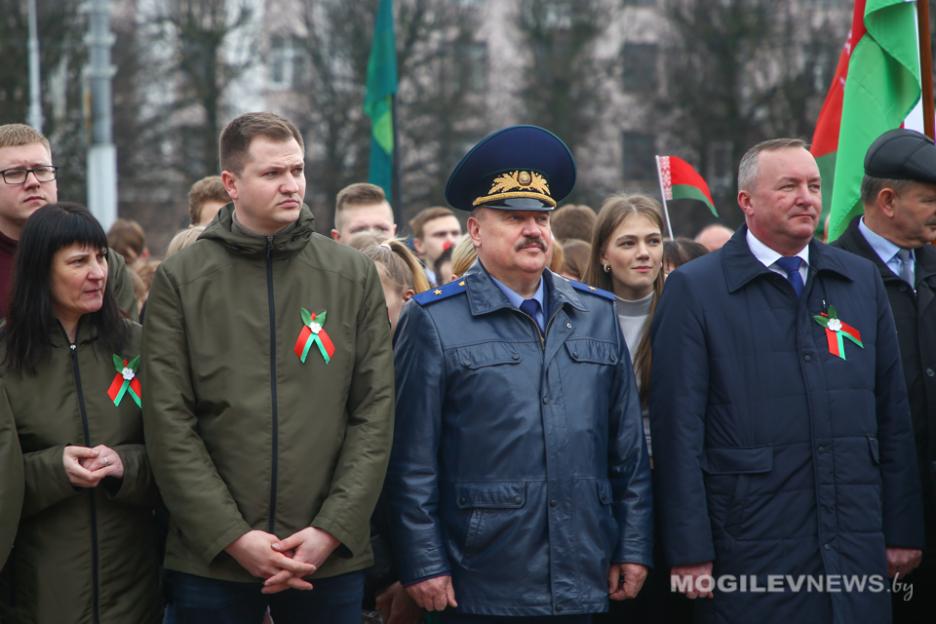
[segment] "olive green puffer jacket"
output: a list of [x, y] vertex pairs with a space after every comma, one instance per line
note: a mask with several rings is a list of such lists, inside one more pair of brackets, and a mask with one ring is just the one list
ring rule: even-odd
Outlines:
[[11, 414], [4, 410], [0, 410], [0, 568], [3, 567], [12, 546], [18, 525], [22, 503], [24, 486], [22, 457], [13, 419]]
[[[75, 345], [70, 344], [61, 328], [51, 336], [52, 350], [32, 375], [4, 370], [0, 379], [0, 419], [13, 417], [23, 455], [25, 490], [22, 516], [12, 552], [0, 577], [0, 620], [25, 624], [147, 624], [161, 621], [158, 538], [153, 512], [158, 496], [143, 446], [142, 412], [128, 392], [116, 407], [107, 392], [117, 375], [113, 355], [129, 360], [139, 355], [140, 325], [126, 321], [131, 334], [122, 354], [113, 354], [98, 340], [89, 324], [79, 323]], [[95, 489], [75, 488], [68, 480], [62, 463], [65, 445], [94, 446], [104, 444], [118, 452], [124, 467], [124, 479], [105, 478]]]
[[[394, 375], [388, 318], [378, 274], [373, 263], [358, 252], [313, 232], [311, 211], [304, 207], [297, 223], [273, 237], [251, 236], [233, 225], [233, 205], [227, 205], [195, 244], [167, 259], [157, 271], [147, 305], [144, 330], [144, 375], [146, 444], [170, 520], [165, 566], [169, 569], [210, 578], [244, 582], [257, 581], [223, 550], [253, 528], [284, 538], [310, 525], [329, 532], [342, 544], [314, 576], [330, 577], [370, 566], [369, 519], [381, 489], [392, 439]], [[304, 329], [312, 325], [328, 336], [331, 349], [313, 344], [302, 362]]]

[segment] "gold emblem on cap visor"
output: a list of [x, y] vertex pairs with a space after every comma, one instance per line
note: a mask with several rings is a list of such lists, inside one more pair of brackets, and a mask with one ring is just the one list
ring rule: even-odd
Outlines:
[[495, 177], [487, 195], [475, 199], [472, 205], [477, 206], [497, 200], [516, 198], [527, 198], [538, 199], [554, 207], [556, 206], [556, 202], [551, 196], [547, 180], [540, 174], [536, 172], [515, 170], [515, 171], [502, 173]]

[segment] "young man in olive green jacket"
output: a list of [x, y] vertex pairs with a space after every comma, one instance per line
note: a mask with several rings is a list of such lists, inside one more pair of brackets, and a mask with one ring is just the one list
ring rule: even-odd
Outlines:
[[168, 259], [158, 270], [148, 302], [144, 328], [145, 432], [153, 470], [171, 516], [166, 557], [171, 611], [177, 622], [257, 622], [268, 606], [276, 622], [311, 621], [327, 613], [330, 622], [359, 621], [364, 569], [370, 565], [369, 519], [381, 489], [392, 437], [394, 379], [388, 317], [376, 268], [365, 257], [314, 232], [312, 212], [301, 204], [305, 189], [303, 139], [291, 122], [270, 113], [250, 113], [233, 120], [222, 133], [220, 143], [222, 178], [232, 200], [194, 245]]

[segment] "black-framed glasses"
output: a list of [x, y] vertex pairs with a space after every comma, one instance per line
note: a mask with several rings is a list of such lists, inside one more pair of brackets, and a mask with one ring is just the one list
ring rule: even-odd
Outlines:
[[49, 165], [44, 165], [28, 168], [13, 168], [0, 171], [0, 175], [5, 183], [10, 184], [23, 184], [31, 172], [39, 182], [48, 182], [54, 180], [56, 176], [57, 166]]

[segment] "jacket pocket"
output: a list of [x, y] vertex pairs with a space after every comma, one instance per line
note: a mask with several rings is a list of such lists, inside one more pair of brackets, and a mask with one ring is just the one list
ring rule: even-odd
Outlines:
[[768, 446], [755, 448], [710, 448], [705, 450], [701, 459], [702, 470], [707, 475], [706, 482], [714, 524], [721, 527], [726, 533], [740, 539], [745, 535], [746, 502], [752, 482], [758, 475], [769, 473], [773, 468], [773, 448]]
[[515, 365], [520, 363], [521, 357], [518, 351], [508, 343], [490, 342], [457, 349], [454, 353], [456, 363], [468, 369], [473, 370], [490, 366]]
[[502, 551], [512, 543], [511, 534], [522, 522], [522, 512], [517, 512], [526, 505], [526, 482], [496, 482], [494, 483], [470, 483], [456, 485], [456, 503], [459, 509], [470, 513], [464, 542], [459, 550], [463, 553], [463, 565], [470, 569], [473, 558]]
[[701, 462], [702, 470], [708, 474], [714, 475], [751, 474], [765, 473], [771, 471], [773, 467], [773, 448], [768, 446], [756, 448], [713, 448], [705, 449]]
[[574, 362], [613, 365], [617, 364], [618, 360], [617, 347], [612, 343], [593, 339], [584, 338], [580, 339], [570, 339], [565, 342], [565, 347], [569, 356]]

